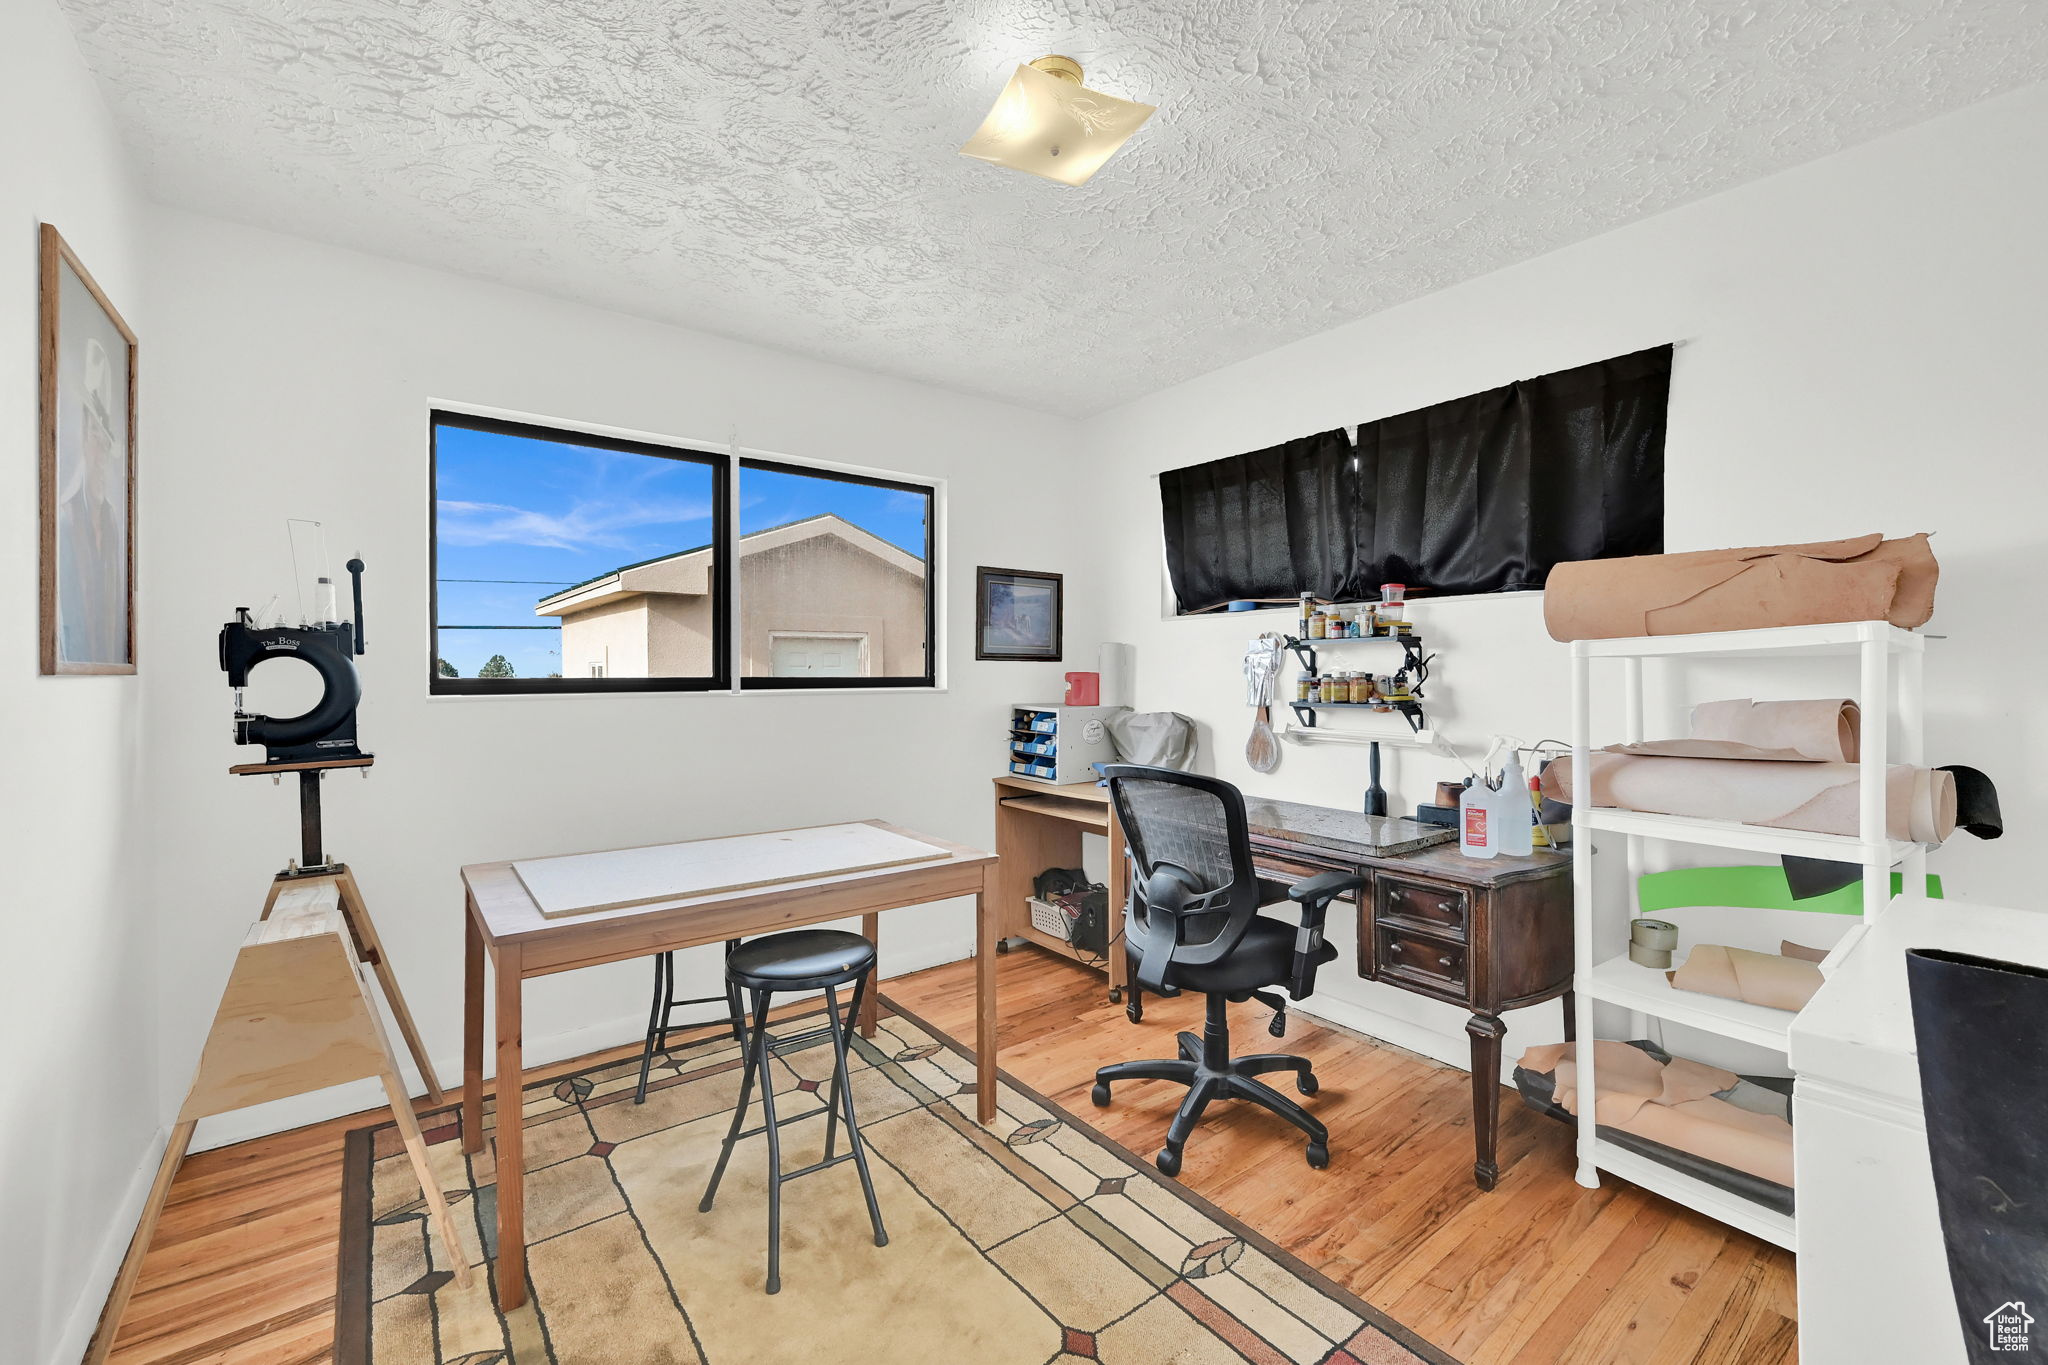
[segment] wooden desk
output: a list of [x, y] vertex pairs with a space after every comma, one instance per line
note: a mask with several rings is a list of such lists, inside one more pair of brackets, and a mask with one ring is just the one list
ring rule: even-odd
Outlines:
[[[860, 915], [866, 936], [876, 938], [880, 911], [970, 895], [977, 904], [977, 1110], [982, 1123], [994, 1118], [996, 1090], [994, 856], [876, 820], [865, 822], [948, 850], [945, 859], [550, 919], [543, 917], [509, 860], [465, 867], [464, 1078], [462, 1125], [464, 1149], [473, 1153], [482, 1150], [484, 999], [487, 955], [494, 985], [496, 1025], [498, 1292], [502, 1308], [515, 1308], [527, 1299], [523, 1207], [523, 1133], [520, 1123], [522, 1069], [522, 985], [528, 978]], [[862, 1033], [874, 1033], [876, 996], [869, 989]]]
[[1110, 1001], [1120, 1002], [1127, 973], [1123, 932], [1123, 907], [1127, 899], [1128, 867], [1120, 825], [1113, 817], [1107, 789], [1092, 783], [1058, 785], [1016, 776], [995, 777], [996, 852], [1001, 862], [996, 897], [998, 951], [1006, 951], [1008, 939], [1019, 938], [1088, 966], [1102, 968], [1103, 962], [1033, 925], [1028, 902], [1036, 875], [1052, 867], [1081, 867], [1083, 834], [1101, 834], [1108, 840], [1108, 907], [1105, 958]]
[[1562, 997], [1567, 1040], [1573, 1034], [1571, 857], [1554, 851], [1485, 860], [1468, 858], [1447, 843], [1393, 856], [1373, 851], [1388, 842], [1372, 823], [1381, 817], [1275, 800], [1247, 799], [1256, 868], [1263, 874], [1288, 883], [1332, 869], [1357, 872], [1369, 882], [1357, 898], [1358, 972], [1362, 977], [1469, 1009], [1476, 1182], [1485, 1191], [1495, 1186], [1504, 1011]]

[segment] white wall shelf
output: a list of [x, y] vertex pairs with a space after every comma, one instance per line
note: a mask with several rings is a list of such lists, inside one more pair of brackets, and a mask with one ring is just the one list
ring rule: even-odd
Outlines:
[[[1593, 661], [1612, 660], [1622, 671], [1621, 741], [1645, 740], [1643, 660], [1833, 658], [1856, 659], [1861, 717], [1857, 835], [1838, 835], [1574, 804], [1575, 1036], [1596, 1040], [1594, 1005], [1602, 1003], [1784, 1053], [1795, 1013], [1674, 989], [1661, 971], [1638, 966], [1626, 958], [1623, 941], [1600, 943], [1599, 853], [1593, 835], [1620, 835], [1625, 845], [1627, 895], [1632, 913], [1648, 840], [1659, 840], [1763, 855], [1820, 858], [1862, 865], [1864, 923], [1874, 920], [1889, 902], [1892, 866], [1905, 863], [1907, 886], [1924, 886], [1926, 848], [1887, 837], [1886, 764], [1893, 759], [1914, 765], [1923, 762], [1923, 664], [1925, 637], [1876, 621], [1701, 634], [1578, 641], [1572, 644], [1572, 770], [1576, 787], [1590, 796], [1590, 752], [1618, 736], [1594, 733], [1591, 702]], [[1596, 1188], [1603, 1169], [1783, 1247], [1796, 1248], [1795, 1220], [1600, 1138], [1590, 1102], [1581, 1104], [1577, 1122], [1578, 1183]], [[1598, 1096], [1593, 1048], [1577, 1055], [1580, 1095]], [[1831, 971], [1836, 954], [1821, 967]]]
[[1790, 1251], [1797, 1252], [1797, 1232], [1795, 1218], [1740, 1195], [1722, 1189], [1647, 1156], [1628, 1150], [1604, 1138], [1593, 1143], [1599, 1166], [1642, 1187]]
[[1784, 1052], [1794, 1012], [1673, 988], [1661, 970], [1641, 966], [1622, 955], [1597, 964], [1589, 977], [1574, 984], [1579, 993], [1669, 1022], [1680, 1024]]
[[[1597, 807], [1587, 811], [1587, 826], [1599, 831], [1779, 856], [1796, 856], [1866, 863], [1868, 850], [1860, 838], [1735, 822]], [[1904, 859], [1919, 847], [1909, 841], [1882, 840], [1877, 851], [1891, 865]]]

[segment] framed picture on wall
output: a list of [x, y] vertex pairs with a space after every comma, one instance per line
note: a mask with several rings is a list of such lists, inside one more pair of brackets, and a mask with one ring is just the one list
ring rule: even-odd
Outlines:
[[1063, 580], [1060, 574], [978, 567], [977, 576], [976, 659], [981, 660], [1056, 661], [1062, 659], [1063, 609]]
[[40, 657], [42, 674], [130, 674], [135, 672], [134, 565], [136, 337], [52, 224], [40, 228]]

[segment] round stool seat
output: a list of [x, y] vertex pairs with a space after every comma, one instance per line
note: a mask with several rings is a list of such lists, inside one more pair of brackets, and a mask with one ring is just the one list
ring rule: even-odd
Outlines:
[[824, 929], [804, 929], [773, 934], [748, 941], [732, 952], [727, 961], [727, 976], [740, 987], [765, 991], [817, 989], [844, 984], [866, 975], [876, 963], [875, 944], [855, 933]]

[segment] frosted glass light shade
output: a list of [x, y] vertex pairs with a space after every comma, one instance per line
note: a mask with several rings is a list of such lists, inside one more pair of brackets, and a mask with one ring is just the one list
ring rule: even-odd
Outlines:
[[1019, 65], [977, 132], [960, 148], [961, 154], [1073, 186], [1085, 183], [1155, 111], [1154, 106], [1115, 98], [1080, 86], [1077, 79], [1070, 80], [1030, 65]]

